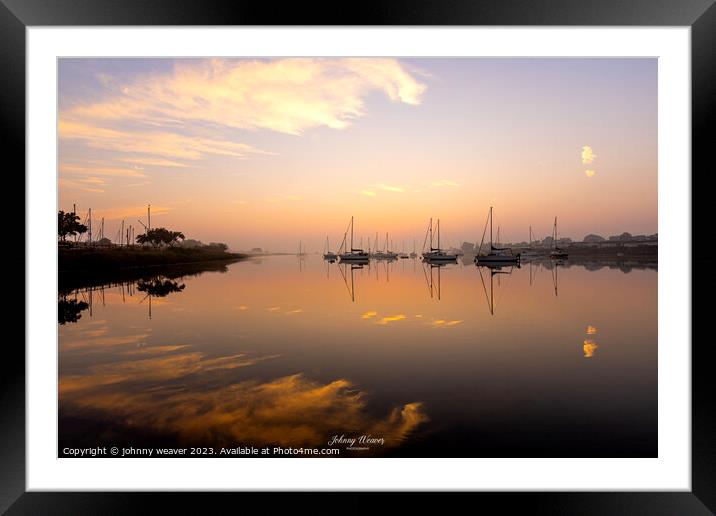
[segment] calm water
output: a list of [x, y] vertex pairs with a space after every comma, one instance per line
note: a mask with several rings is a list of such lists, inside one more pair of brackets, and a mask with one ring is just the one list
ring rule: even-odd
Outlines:
[[332, 437], [384, 439], [362, 446], [337, 443], [342, 456], [581, 456], [657, 456], [657, 272], [653, 269], [630, 269], [543, 263], [496, 271], [460, 264], [432, 269], [415, 259], [375, 263], [358, 270], [324, 262], [319, 256], [277, 256], [235, 263], [196, 275], [171, 274], [70, 293], [61, 297], [59, 336], [59, 446], [244, 446], [325, 447]]

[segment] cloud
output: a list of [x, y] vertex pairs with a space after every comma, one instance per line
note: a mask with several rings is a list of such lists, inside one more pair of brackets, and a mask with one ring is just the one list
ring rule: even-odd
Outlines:
[[372, 197], [376, 196], [376, 193], [372, 191], [368, 190], [362, 190], [361, 193], [362, 195]]
[[142, 165], [150, 166], [167, 167], [178, 167], [185, 168], [190, 166], [187, 164], [178, 162], [165, 159], [155, 158], [129, 157], [127, 158], [120, 158], [121, 161], [132, 163], [136, 163]]
[[417, 106], [427, 86], [420, 83], [395, 59], [370, 58], [326, 59], [289, 58], [268, 60], [212, 59], [178, 61], [171, 73], [144, 77], [116, 89], [104, 100], [73, 107], [66, 116], [101, 121], [131, 120], [160, 126], [181, 125], [190, 122], [207, 122], [240, 129], [266, 129], [296, 135], [315, 127], [346, 128], [353, 119], [364, 115], [364, 98], [374, 90], [382, 91], [393, 101]]
[[104, 193], [104, 189], [98, 187], [105, 184], [105, 181], [99, 178], [90, 177], [88, 178], [79, 178], [75, 179], [63, 178], [59, 178], [58, 181], [59, 186], [63, 188], [80, 190], [85, 192], [94, 193]]
[[401, 186], [385, 184], [374, 184], [376, 185], [371, 185], [375, 188], [385, 191], [393, 192], [398, 193], [403, 193], [405, 190], [405, 188]]
[[365, 115], [365, 98], [374, 91], [381, 91], [392, 101], [418, 106], [425, 88], [398, 60], [378, 58], [316, 59], [289, 58], [285, 59], [194, 59], [178, 61], [170, 73], [145, 74], [123, 85], [120, 77], [103, 76], [101, 83], [104, 88], [102, 99], [77, 104], [60, 112], [58, 130], [60, 141], [79, 141], [91, 148], [142, 156], [120, 158], [125, 161], [142, 165], [164, 167], [187, 167], [181, 160], [196, 160], [212, 155], [242, 158], [269, 153], [237, 140], [236, 130], [269, 130], [298, 136], [310, 128], [325, 127], [343, 130], [356, 119]]
[[590, 169], [586, 170], [585, 171], [585, 176], [588, 178], [590, 178], [594, 176], [595, 175], [595, 171]]
[[369, 319], [377, 315], [377, 312], [375, 311], [365, 311], [361, 316], [362, 319]]
[[140, 171], [129, 167], [98, 166], [90, 165], [72, 165], [64, 164], [60, 166], [60, 173], [64, 175], [89, 175], [92, 177], [101, 176], [142, 178], [147, 176]]
[[591, 164], [597, 157], [590, 146], [583, 146], [581, 154], [582, 164]]
[[[191, 160], [197, 160], [208, 155], [217, 155], [238, 158], [244, 158], [251, 155], [267, 153], [247, 144], [228, 140], [203, 136], [191, 136], [164, 131], [137, 131], [108, 129], [97, 126], [90, 121], [79, 121], [63, 117], [62, 115], [57, 129], [61, 140], [78, 140], [90, 147], [124, 153], [144, 154], [152, 156], [160, 156]], [[136, 169], [127, 169], [136, 172]]]

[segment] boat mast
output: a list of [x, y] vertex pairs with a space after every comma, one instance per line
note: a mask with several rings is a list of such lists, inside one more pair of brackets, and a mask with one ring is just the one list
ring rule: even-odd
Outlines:
[[353, 228], [353, 215], [351, 218], [351, 252], [355, 251], [354, 250], [353, 237], [354, 233]]
[[438, 245], [437, 249], [440, 250], [440, 219], [438, 219], [437, 224], [437, 237]]
[[556, 246], [557, 236], [557, 219], [556, 215], [554, 221], [553, 234], [553, 238], [552, 247], [554, 248], [558, 247]]
[[429, 234], [430, 236], [430, 249], [432, 252], [433, 248], [433, 235], [432, 226], [433, 228], [432, 222], [432, 218], [430, 218]]
[[491, 205], [489, 214], [490, 220], [490, 251], [492, 251], [493, 245], [493, 221], [492, 214], [493, 208]]

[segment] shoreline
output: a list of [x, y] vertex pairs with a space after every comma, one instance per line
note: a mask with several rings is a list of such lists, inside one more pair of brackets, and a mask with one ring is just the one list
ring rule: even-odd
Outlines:
[[176, 247], [162, 248], [151, 248], [138, 246], [101, 248], [97, 247], [77, 248], [66, 248], [59, 246], [57, 256], [58, 275], [107, 273], [131, 270], [137, 271], [144, 269], [176, 265], [187, 265], [200, 263], [224, 261], [237, 261], [249, 258], [245, 254], [228, 252], [221, 249], [203, 248], [180, 248]]

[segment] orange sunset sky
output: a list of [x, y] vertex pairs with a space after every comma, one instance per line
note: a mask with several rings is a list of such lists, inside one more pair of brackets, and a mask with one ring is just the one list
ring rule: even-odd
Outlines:
[[527, 241], [530, 224], [538, 239], [550, 234], [554, 215], [559, 217], [559, 235], [581, 240], [585, 234], [657, 233], [657, 59], [378, 58], [172, 59], [70, 59], [59, 60], [59, 209], [71, 211], [74, 203], [82, 218], [91, 207], [95, 228], [104, 216], [106, 236], [114, 240], [123, 219], [141, 232], [138, 217], [146, 222], [146, 204], [152, 204], [152, 225], [183, 231], [187, 238], [226, 242], [234, 251], [258, 247], [274, 251], [296, 251], [300, 240], [309, 251], [322, 251], [327, 234], [336, 248], [351, 217], [355, 216], [356, 238], [372, 239], [389, 231], [396, 248], [421, 246], [429, 217], [440, 218], [444, 246], [480, 240], [488, 208], [492, 205], [505, 242]]

